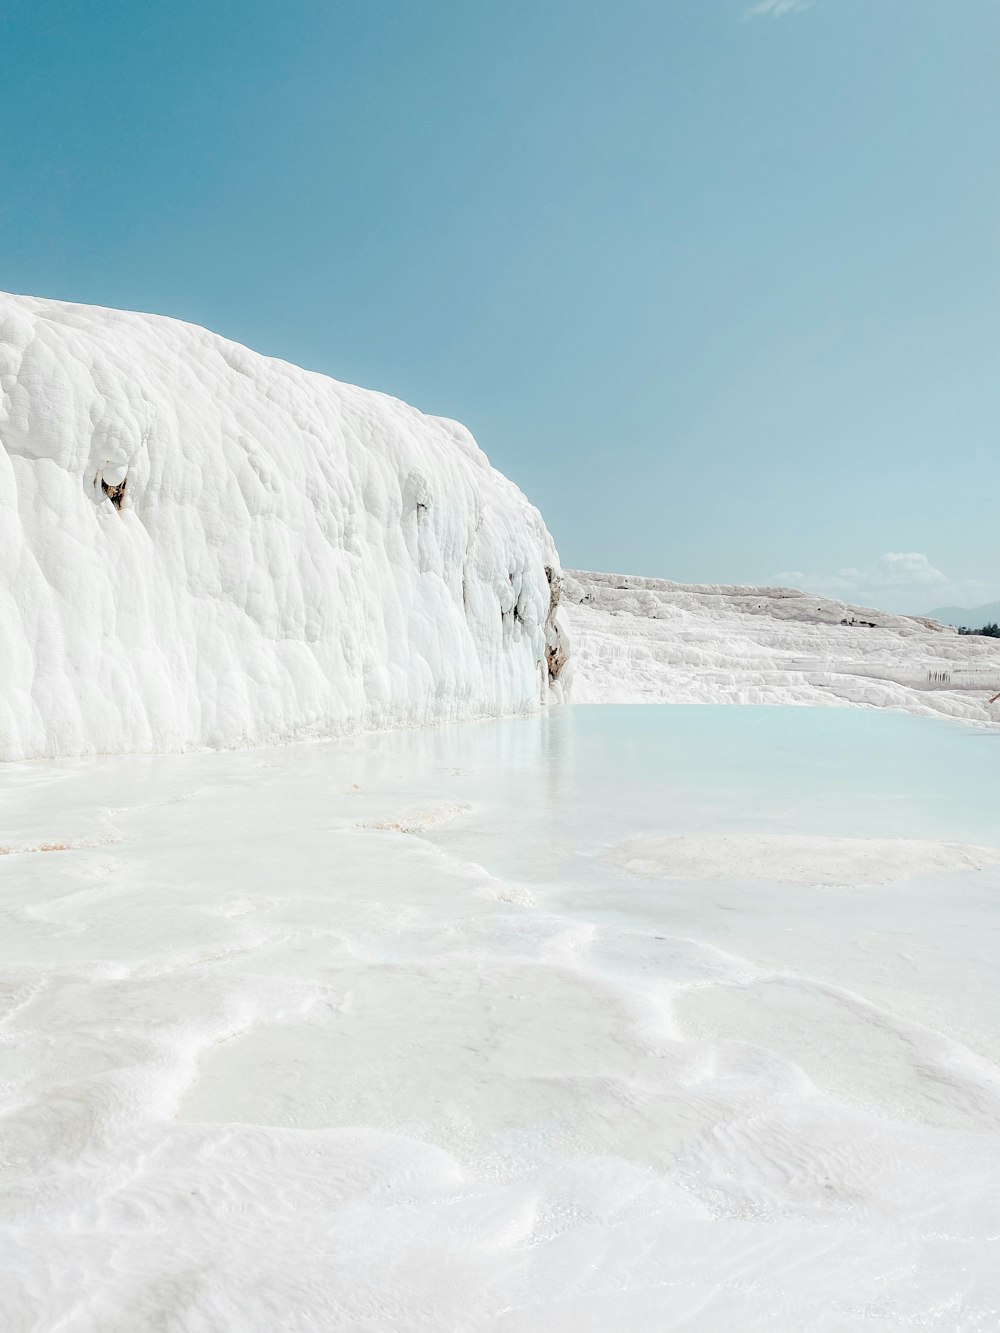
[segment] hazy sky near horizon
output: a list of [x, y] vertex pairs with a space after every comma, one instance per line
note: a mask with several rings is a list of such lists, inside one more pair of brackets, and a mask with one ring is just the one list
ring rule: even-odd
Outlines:
[[201, 323], [256, 348], [465, 421], [489, 455], [542, 508], [566, 564], [698, 581], [789, 582], [906, 611], [1000, 596], [1000, 0], [286, 0], [174, 0], [167, 6], [111, 0], [8, 0], [0, 13], [4, 76], [0, 206], [0, 286], [12, 291], [159, 312]]

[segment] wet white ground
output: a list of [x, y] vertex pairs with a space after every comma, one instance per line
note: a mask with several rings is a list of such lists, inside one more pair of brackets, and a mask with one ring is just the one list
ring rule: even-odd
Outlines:
[[8, 1333], [313, 1333], [575, 1333], [703, 1331], [994, 1330], [1000, 1326], [1000, 1004], [998, 949], [1000, 735], [890, 714], [833, 709], [575, 708], [540, 717], [273, 750], [9, 765], [0, 770], [0, 934], [2, 1119], [0, 1326]]

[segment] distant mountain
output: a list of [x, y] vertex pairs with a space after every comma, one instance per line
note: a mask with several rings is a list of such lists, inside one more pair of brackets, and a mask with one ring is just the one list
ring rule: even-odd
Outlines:
[[1000, 601], [969, 608], [950, 606], [937, 608], [926, 613], [928, 617], [949, 625], [979, 628], [988, 623], [1000, 623]]

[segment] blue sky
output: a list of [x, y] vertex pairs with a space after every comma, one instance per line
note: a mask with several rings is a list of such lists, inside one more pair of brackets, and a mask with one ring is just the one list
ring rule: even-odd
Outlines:
[[0, 14], [4, 77], [0, 207], [0, 287], [47, 296], [161, 312], [202, 323], [252, 346], [466, 421], [493, 460], [543, 509], [566, 564], [702, 581], [789, 581], [906, 610], [1000, 595], [1000, 0], [284, 0], [177, 0], [163, 5], [106, 0], [7, 0]]

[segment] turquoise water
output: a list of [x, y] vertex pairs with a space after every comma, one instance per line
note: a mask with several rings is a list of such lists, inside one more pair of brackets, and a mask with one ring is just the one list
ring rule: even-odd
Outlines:
[[[449, 763], [466, 763], [491, 774], [497, 799], [534, 826], [540, 823], [556, 834], [626, 837], [630, 831], [721, 832], [741, 828], [834, 835], [929, 838], [951, 841], [1000, 843], [1000, 732], [882, 711], [748, 706], [597, 706], [560, 709], [547, 716], [380, 738], [375, 743], [406, 753], [416, 751]], [[508, 849], [516, 861], [524, 848]]]
[[608, 863], [607, 853], [635, 839], [710, 835], [893, 839], [1000, 846], [1000, 733], [882, 711], [774, 707], [597, 706], [562, 709], [547, 716], [375, 739], [376, 751], [421, 762], [425, 792], [443, 799], [474, 786], [473, 810], [422, 835], [452, 854], [483, 862], [491, 872], [525, 885], [539, 907], [616, 929], [637, 932], [637, 948], [651, 931], [694, 940], [763, 967], [854, 990], [901, 1017], [929, 1026], [992, 1060], [1000, 1060], [1000, 874], [996, 867], [956, 872], [931, 872], [883, 884], [809, 885], [742, 881], [736, 867], [730, 879], [643, 878]]

